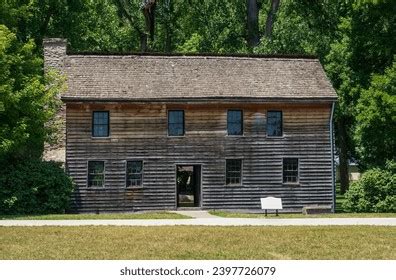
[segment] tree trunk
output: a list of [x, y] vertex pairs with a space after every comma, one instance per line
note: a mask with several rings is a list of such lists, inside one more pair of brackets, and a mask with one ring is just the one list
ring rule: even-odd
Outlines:
[[146, 30], [150, 35], [150, 39], [151, 43], [154, 39], [155, 27], [155, 14], [156, 4], [156, 0], [145, 0], [143, 1], [142, 2], [142, 10], [145, 20]]
[[164, 49], [166, 53], [170, 53], [172, 50], [172, 41], [173, 27], [172, 22], [173, 8], [173, 4], [172, 0], [165, 0], [164, 2], [166, 15], [164, 23], [165, 35], [165, 44]]
[[147, 52], [148, 50], [148, 36], [147, 34], [142, 32], [141, 34], [140, 32], [140, 49], [142, 53]]
[[277, 12], [278, 12], [279, 7], [280, 3], [280, 0], [271, 0], [271, 6], [267, 16], [266, 24], [265, 28], [265, 32], [264, 36], [271, 40], [272, 37], [273, 25], [275, 21]]
[[259, 23], [258, 25], [259, 17], [259, 10], [257, 2], [257, 0], [247, 0], [247, 40], [248, 46], [253, 47], [254, 47], [258, 45], [260, 41], [259, 32]]
[[339, 159], [339, 163], [340, 185], [340, 190], [341, 194], [343, 194], [348, 190], [349, 186], [349, 158], [348, 139], [347, 128], [345, 122], [342, 118], [337, 122], [338, 124], [338, 129]]

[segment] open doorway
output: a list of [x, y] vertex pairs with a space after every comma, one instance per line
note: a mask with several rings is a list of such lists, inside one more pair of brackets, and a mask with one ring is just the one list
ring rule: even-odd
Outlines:
[[201, 207], [200, 201], [201, 187], [201, 165], [176, 165], [176, 178], [177, 200], [177, 207]]

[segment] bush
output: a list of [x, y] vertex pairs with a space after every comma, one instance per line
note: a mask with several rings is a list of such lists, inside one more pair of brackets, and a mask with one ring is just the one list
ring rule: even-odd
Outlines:
[[396, 180], [395, 163], [388, 163], [387, 168], [383, 169], [376, 168], [366, 171], [358, 181], [353, 183], [345, 195], [345, 200], [343, 204], [344, 210], [350, 212], [396, 212]]
[[2, 167], [2, 173], [0, 176], [0, 214], [36, 214], [59, 213], [64, 213], [69, 206], [70, 202], [70, 196], [73, 190], [73, 184], [71, 178], [66, 175], [60, 164], [53, 162], [49, 162], [37, 160], [30, 160], [22, 163], [10, 165]]

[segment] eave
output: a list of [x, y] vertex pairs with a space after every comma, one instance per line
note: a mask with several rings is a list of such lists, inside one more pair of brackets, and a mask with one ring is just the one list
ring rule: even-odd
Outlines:
[[337, 102], [337, 97], [302, 97], [298, 98], [288, 97], [218, 97], [190, 98], [181, 97], [173, 98], [127, 98], [116, 98], [108, 97], [100, 98], [84, 97], [66, 96], [62, 96], [61, 100], [66, 103], [71, 102], [94, 103], [116, 103], [120, 102], [135, 103], [228, 103], [228, 102], [232, 103], [236, 102], [241, 103], [306, 103], [328, 103]]

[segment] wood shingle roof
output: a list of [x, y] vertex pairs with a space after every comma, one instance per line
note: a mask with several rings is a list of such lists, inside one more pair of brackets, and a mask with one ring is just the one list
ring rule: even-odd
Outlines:
[[306, 101], [335, 101], [337, 96], [318, 59], [310, 58], [264, 57], [191, 56], [113, 55], [68, 55], [64, 62], [64, 71], [67, 76], [68, 91], [61, 96], [64, 101], [173, 101], [214, 99], [224, 100], [231, 99], [273, 101], [283, 100]]

